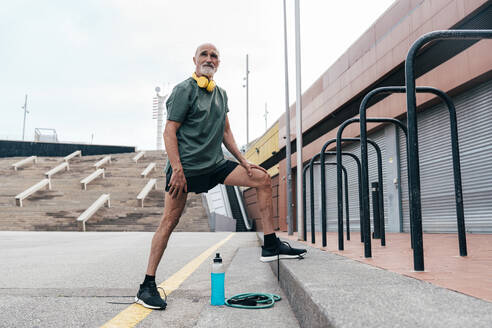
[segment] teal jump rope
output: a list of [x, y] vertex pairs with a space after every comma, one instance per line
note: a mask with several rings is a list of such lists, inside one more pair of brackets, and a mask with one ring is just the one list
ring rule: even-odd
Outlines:
[[225, 305], [232, 307], [246, 309], [261, 309], [273, 307], [276, 301], [277, 302], [281, 300], [280, 296], [274, 294], [264, 293], [241, 293], [233, 296], [225, 300]]

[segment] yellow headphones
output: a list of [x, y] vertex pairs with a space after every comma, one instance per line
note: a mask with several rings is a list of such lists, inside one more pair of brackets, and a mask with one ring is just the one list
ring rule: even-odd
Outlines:
[[207, 88], [205, 89], [209, 92], [212, 92], [216, 86], [216, 83], [212, 80], [209, 81], [207, 77], [205, 76], [198, 77], [194, 72], [192, 76], [195, 81], [196, 81], [198, 86], [201, 88]]

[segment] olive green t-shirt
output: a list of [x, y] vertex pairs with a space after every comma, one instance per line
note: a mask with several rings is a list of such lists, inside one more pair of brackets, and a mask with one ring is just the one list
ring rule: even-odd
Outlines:
[[[188, 79], [175, 86], [166, 103], [167, 109], [167, 119], [173, 121], [182, 123], [177, 132], [177, 137], [179, 154], [185, 176], [194, 176], [208, 173], [212, 171], [219, 165], [225, 162], [221, 146], [224, 132], [226, 113], [229, 111], [228, 106], [228, 99], [225, 91], [217, 85], [211, 93], [199, 87], [193, 78]], [[166, 173], [170, 167], [170, 161], [168, 160], [166, 166]]]

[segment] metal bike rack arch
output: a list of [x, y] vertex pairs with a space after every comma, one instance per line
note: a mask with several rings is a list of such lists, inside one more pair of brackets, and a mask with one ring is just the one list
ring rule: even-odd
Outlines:
[[[342, 168], [344, 176], [344, 185], [345, 193], [344, 191], [345, 199], [345, 204], [346, 204], [345, 208], [346, 212], [347, 232], [347, 240], [350, 240], [350, 226], [349, 219], [350, 221], [349, 214], [349, 207], [348, 186], [348, 174], [346, 169], [342, 164]], [[325, 162], [323, 166], [324, 168], [324, 165], [337, 165], [337, 163], [329, 162]], [[323, 188], [325, 187], [323, 183]], [[320, 165], [321, 167], [321, 162]]]
[[[324, 161], [326, 148], [338, 139], [334, 138], [327, 141], [323, 146], [320, 153], [321, 171], [321, 181], [322, 185], [321, 192], [321, 198], [322, 210], [321, 214], [322, 218], [322, 232], [323, 246], [326, 246], [326, 193], [324, 187], [325, 180], [324, 165]], [[338, 250], [344, 250], [343, 239], [343, 218], [339, 218], [338, 223]], [[369, 210], [368, 208], [367, 211], [363, 211], [364, 215], [363, 226], [364, 235], [366, 234], [365, 230], [369, 230], [368, 234], [370, 238], [370, 217]], [[378, 167], [382, 167], [382, 161], [381, 152], [380, 148], [375, 141], [368, 139], [367, 142], [371, 144], [375, 148], [377, 156]], [[364, 242], [365, 254], [367, 254], [367, 247], [369, 247], [369, 255], [370, 253], [371, 242], [369, 238], [364, 238]], [[360, 141], [360, 138], [342, 138], [342, 141]], [[383, 170], [378, 170], [378, 181], [382, 180], [382, 178], [379, 174]]]
[[[379, 188], [379, 210], [380, 216], [378, 221], [374, 218], [374, 231], [380, 230], [381, 245], [385, 247], [385, 235], [384, 202], [382, 172], [382, 165], [378, 166]], [[345, 128], [350, 124], [360, 122], [360, 118], [352, 118], [345, 121], [340, 125], [337, 131], [336, 143], [337, 143], [336, 151], [337, 159], [337, 163], [341, 164], [342, 158], [340, 154], [342, 149], [342, 134]], [[401, 121], [393, 118], [366, 118], [366, 122], [391, 123], [401, 128], [405, 135], [407, 140], [407, 128]], [[341, 170], [339, 170], [337, 165], [337, 184], [340, 183], [341, 177]], [[367, 204], [369, 204], [369, 195], [362, 192], [362, 199], [367, 196]], [[364, 238], [369, 237], [370, 239], [370, 232], [364, 232]], [[366, 171], [368, 171], [368, 161], [362, 163], [362, 165], [366, 165]], [[339, 200], [341, 196], [339, 191], [337, 191], [337, 199]], [[370, 252], [365, 252], [366, 257], [371, 257]], [[338, 215], [341, 216], [340, 208], [338, 208]], [[367, 213], [369, 212], [369, 208], [367, 208]], [[367, 248], [370, 250], [370, 246]], [[376, 224], [376, 222], [380, 223]]]
[[[361, 242], [363, 242], [363, 217], [364, 217], [362, 209], [362, 191], [360, 182], [361, 180], [361, 164], [360, 160], [355, 154], [347, 152], [342, 152], [342, 156], [348, 156], [352, 158], [353, 158], [356, 163], [357, 167], [358, 182], [359, 206], [360, 230], [360, 234]], [[347, 240], [350, 240], [350, 232], [349, 223], [348, 219], [346, 219], [347, 225], [347, 230], [346, 228], [347, 236]], [[324, 154], [331, 155], [336, 155], [336, 151], [328, 151]]]
[[[310, 169], [310, 190], [311, 196], [310, 200], [311, 218], [311, 239], [313, 244], [315, 242], [314, 223], [315, 219], [314, 210], [314, 182], [314, 172], [313, 170], [314, 164], [319, 165], [322, 163], [318, 162], [314, 162], [319, 158], [320, 154], [316, 154], [304, 168], [303, 171], [303, 177], [305, 182], [305, 170]], [[344, 187], [345, 191], [346, 215], [349, 221], [349, 214], [348, 191], [348, 176], [346, 168], [342, 167], [344, 173], [345, 181]], [[304, 213], [304, 217], [306, 217], [306, 202], [305, 200], [306, 196], [304, 192], [306, 188], [303, 182], [303, 197]], [[307, 238], [306, 227], [306, 220], [304, 220], [304, 240], [308, 239]], [[326, 185], [322, 182], [321, 186], [323, 189]], [[331, 165], [336, 165], [336, 163], [324, 163]], [[324, 164], [320, 167], [324, 169]], [[324, 206], [323, 201], [321, 206]], [[326, 229], [323, 233], [326, 234]], [[326, 247], [326, 244], [322, 245]], [[323, 220], [322, 223], [323, 226]]]
[[[464, 217], [462, 193], [461, 180], [461, 173], [459, 161], [459, 151], [456, 112], [452, 99], [443, 91], [435, 88], [434, 87], [417, 87], [415, 92], [422, 93], [431, 93], [441, 98], [446, 105], [450, 114], [451, 136], [451, 142], [453, 158], [453, 167], [455, 183], [455, 191], [457, 207], [458, 233], [460, 241], [460, 256], [466, 256], [466, 239], [464, 229]], [[406, 93], [406, 88], [402, 86], [389, 86], [374, 89], [364, 96], [360, 106], [360, 124], [361, 146], [362, 178], [362, 185], [363, 205], [365, 209], [369, 210], [368, 193], [369, 185], [368, 181], [367, 158], [367, 145], [364, 141], [367, 137], [367, 126], [366, 122], [371, 122], [366, 117], [367, 105], [370, 99], [377, 94]], [[410, 215], [410, 229], [412, 245], [414, 251], [414, 266], [416, 271], [421, 271], [423, 270], [423, 249], [421, 250], [422, 260], [415, 252], [420, 253], [419, 248], [423, 248], [422, 244], [422, 226], [420, 221], [420, 235], [414, 230], [419, 228], [415, 226], [415, 220], [412, 220], [412, 215]], [[409, 173], [408, 178], [408, 184], [410, 203], [411, 204], [417, 190], [412, 187], [412, 178]], [[407, 155], [407, 160], [408, 166], [417, 159], [412, 157], [410, 153], [410, 130], [408, 130]], [[412, 213], [412, 206], [410, 206], [410, 214]], [[420, 187], [418, 193], [420, 198]], [[416, 269], [422, 267], [422, 270]], [[415, 256], [419, 259], [415, 260]]]
[[[411, 157], [408, 170], [409, 184], [412, 190], [410, 201], [410, 221], [413, 222], [415, 245], [413, 253], [414, 257], [414, 269], [417, 271], [424, 271], [421, 204], [420, 185], [420, 175], [419, 164], [416, 104], [416, 92], [418, 92], [418, 88], [415, 83], [414, 69], [416, 56], [419, 49], [430, 41], [441, 39], [452, 40], [475, 39], [492, 39], [492, 30], [445, 30], [443, 31], [436, 31], [425, 34], [415, 41], [408, 52], [405, 63], [405, 81], [407, 93], [407, 125], [409, 133], [409, 152], [406, 156]], [[453, 146], [453, 159], [454, 169], [455, 181], [456, 203], [458, 215], [458, 230], [460, 253], [461, 256], [467, 256], [464, 216], [463, 202], [461, 190], [461, 177], [459, 159], [459, 149], [457, 143], [455, 149]], [[457, 129], [451, 128], [452, 139], [457, 139]], [[456, 113], [452, 119], [456, 120]]]
[[[359, 202], [360, 234], [361, 242], [363, 242], [363, 223], [364, 215], [362, 211], [362, 191], [360, 182], [361, 180], [361, 163], [359, 158], [354, 154], [347, 152], [342, 152], [342, 156], [347, 156], [351, 157], [355, 160], [357, 167], [358, 186]], [[306, 198], [305, 191], [306, 187], [305, 183], [306, 179], [306, 175], [305, 172], [309, 166], [309, 164], [303, 168], [303, 196], [304, 216], [306, 216]], [[332, 155], [336, 155], [336, 152], [332, 151], [329, 151], [324, 154]], [[347, 238], [349, 241], [350, 230], [348, 226], [347, 233]], [[304, 239], [306, 242], [306, 229], [304, 229]]]

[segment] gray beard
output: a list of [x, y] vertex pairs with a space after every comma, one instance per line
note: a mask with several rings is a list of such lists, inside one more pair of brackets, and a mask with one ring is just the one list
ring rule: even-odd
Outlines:
[[209, 76], [209, 77], [214, 75], [216, 71], [216, 69], [208, 66], [202, 65], [200, 68], [200, 72], [201, 74]]

